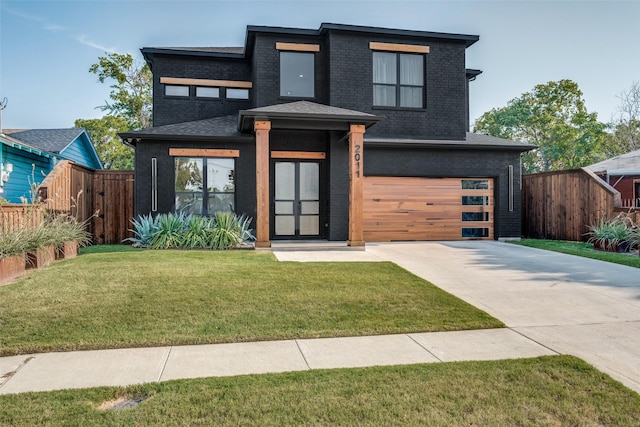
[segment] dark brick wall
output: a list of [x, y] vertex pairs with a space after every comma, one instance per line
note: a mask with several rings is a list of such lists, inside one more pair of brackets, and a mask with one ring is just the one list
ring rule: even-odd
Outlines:
[[328, 159], [329, 179], [329, 214], [328, 218], [329, 226], [328, 240], [347, 241], [348, 237], [349, 213], [349, 184], [348, 145], [342, 138], [344, 135], [338, 132], [333, 132], [330, 136]]
[[175, 182], [174, 159], [168, 155], [169, 148], [228, 149], [240, 149], [240, 157], [235, 160], [236, 193], [236, 212], [240, 214], [244, 213], [254, 218], [256, 214], [256, 203], [255, 144], [251, 142], [202, 142], [168, 141], [140, 142], [136, 148], [135, 169], [135, 215], [148, 214], [151, 210], [151, 161], [152, 157], [157, 157], [158, 193], [158, 213], [173, 212], [175, 201], [174, 186]]
[[153, 116], [154, 126], [158, 126], [233, 114], [243, 109], [252, 108], [253, 104], [254, 89], [250, 89], [250, 101], [224, 99], [224, 88], [221, 88], [221, 99], [200, 99], [195, 97], [195, 88], [191, 87], [189, 98], [165, 97], [164, 92], [164, 84], [159, 83], [161, 77], [191, 78], [221, 80], [252, 81], [251, 63], [245, 60], [227, 59], [213, 59], [179, 56], [155, 55], [153, 67]]
[[[385, 148], [376, 148], [365, 145], [364, 160], [364, 172], [366, 176], [436, 177], [482, 177], [495, 179], [494, 215], [495, 219], [495, 238], [521, 236], [521, 223], [520, 156], [518, 152], [478, 150], [411, 149]], [[508, 165], [513, 165], [514, 174], [513, 193], [514, 202], [513, 211], [509, 213], [508, 196]]]
[[[329, 61], [330, 90], [329, 99], [331, 105], [380, 115], [386, 118], [368, 130], [368, 135], [419, 137], [425, 139], [464, 139], [466, 128], [466, 113], [465, 102], [466, 90], [465, 45], [461, 43], [445, 43], [441, 41], [397, 39], [382, 36], [378, 37], [333, 31], [329, 35], [330, 56]], [[425, 44], [430, 45], [430, 53], [426, 55], [426, 109], [418, 111], [373, 107], [373, 89], [372, 52], [369, 47], [369, 41], [392, 43]]]

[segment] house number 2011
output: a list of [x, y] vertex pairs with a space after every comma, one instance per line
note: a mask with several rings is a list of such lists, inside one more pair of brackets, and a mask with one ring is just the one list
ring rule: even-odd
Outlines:
[[355, 170], [355, 176], [359, 178], [361, 174], [361, 145], [356, 143], [354, 152]]

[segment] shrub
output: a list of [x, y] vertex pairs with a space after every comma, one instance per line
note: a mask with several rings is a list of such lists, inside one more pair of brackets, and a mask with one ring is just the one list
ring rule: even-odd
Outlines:
[[131, 222], [135, 228], [128, 230], [133, 232], [134, 236], [123, 240], [123, 242], [132, 242], [134, 247], [141, 247], [141, 248], [149, 246], [157, 229], [157, 221], [158, 217], [154, 217], [150, 214], [146, 215], [139, 215], [137, 219], [132, 219]]
[[193, 249], [225, 249], [239, 246], [246, 242], [255, 240], [250, 227], [252, 219], [244, 215], [238, 216], [230, 212], [217, 212], [210, 218], [194, 215], [186, 215], [182, 213], [176, 213], [160, 214], [154, 218], [150, 215], [140, 216], [136, 219], [132, 220], [134, 237], [123, 240], [123, 242], [132, 242], [134, 247], [146, 247], [154, 249], [182, 248]]
[[174, 214], [172, 213], [158, 215], [157, 224], [157, 229], [149, 245], [150, 248], [160, 249], [177, 248], [182, 247], [186, 217], [183, 213]]

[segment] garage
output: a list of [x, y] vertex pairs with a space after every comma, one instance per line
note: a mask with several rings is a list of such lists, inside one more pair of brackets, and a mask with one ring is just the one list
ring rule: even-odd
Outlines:
[[363, 217], [364, 239], [369, 242], [487, 239], [494, 239], [494, 180], [490, 178], [433, 178], [368, 176], [364, 178], [363, 198]]

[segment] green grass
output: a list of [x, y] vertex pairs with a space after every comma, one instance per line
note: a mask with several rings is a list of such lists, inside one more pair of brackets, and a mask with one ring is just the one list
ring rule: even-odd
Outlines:
[[[528, 359], [481, 362], [466, 362], [332, 370], [174, 381], [121, 388], [102, 388], [0, 396], [0, 426], [76, 425], [91, 426], [180, 426], [239, 425], [279, 426], [288, 425], [326, 425], [531, 426], [537, 425], [608, 426], [640, 426], [640, 396], [573, 356], [552, 356]], [[135, 408], [115, 411], [99, 409], [103, 403], [121, 397], [144, 397], [145, 401]]]
[[125, 246], [86, 248], [78, 258], [52, 264], [47, 268], [27, 274], [11, 285], [0, 287], [0, 331], [0, 355], [24, 354], [33, 352], [269, 340], [491, 328], [504, 326], [500, 321], [391, 263], [279, 263], [269, 251], [224, 251], [134, 250]]
[[640, 268], [640, 256], [630, 254], [599, 251], [594, 249], [592, 244], [584, 242], [576, 242], [536, 239], [524, 239], [520, 241], [508, 241], [511, 243], [568, 254], [605, 261], [633, 267]]

